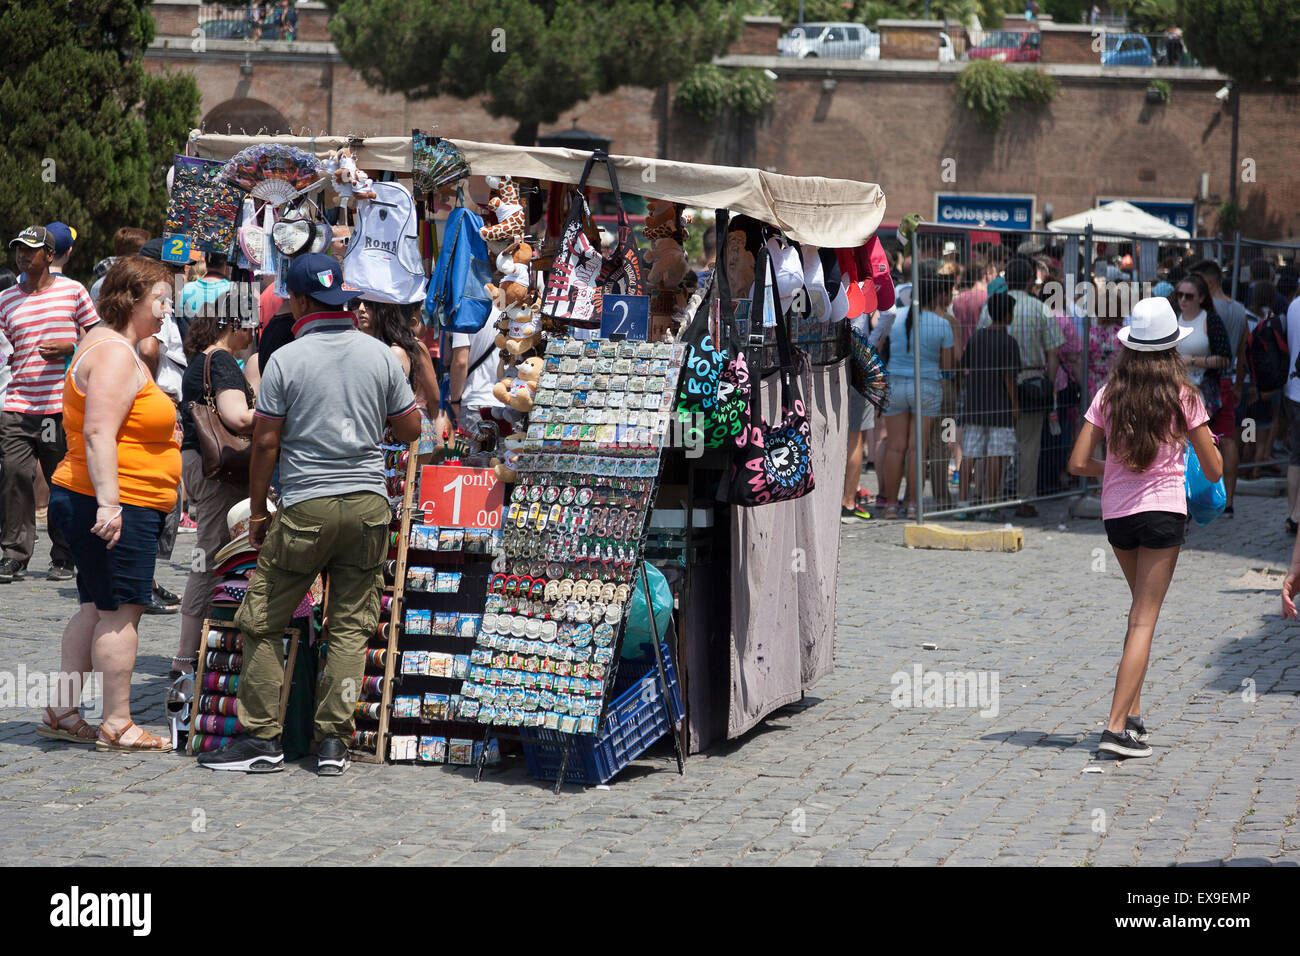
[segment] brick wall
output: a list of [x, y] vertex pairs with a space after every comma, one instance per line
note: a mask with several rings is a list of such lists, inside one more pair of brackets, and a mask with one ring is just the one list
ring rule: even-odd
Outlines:
[[[1091, 208], [1099, 195], [1189, 200], [1198, 194], [1201, 172], [1210, 173], [1210, 193], [1228, 197], [1231, 119], [1214, 97], [1216, 83], [1174, 84], [1169, 104], [1147, 104], [1144, 80], [1124, 82], [1061, 78], [1061, 96], [1047, 109], [1011, 113], [995, 135], [954, 100], [951, 73], [895, 76], [873, 72], [858, 79], [839, 77], [834, 90], [825, 91], [821, 77], [781, 77], [777, 102], [758, 123], [706, 123], [674, 114], [670, 133], [670, 157], [676, 160], [746, 164], [783, 173], [847, 178], [881, 183], [888, 200], [888, 222], [914, 211], [933, 216], [935, 192], [1037, 194], [1039, 212], [1050, 201], [1057, 217]], [[1292, 94], [1243, 95], [1240, 153], [1255, 160], [1256, 182], [1239, 184], [1247, 234], [1270, 238], [1300, 236], [1300, 175], [1291, 158], [1300, 153], [1300, 98]], [[1201, 232], [1214, 231], [1216, 201], [1204, 208]], [[943, 181], [943, 159], [954, 159], [955, 182]]]
[[943, 23], [936, 21], [898, 21], [880, 20], [877, 25], [880, 36], [880, 59], [885, 60], [918, 59], [925, 60], [937, 60], [939, 47], [938, 35], [943, 29]]
[[783, 32], [781, 18], [773, 16], [751, 16], [745, 18], [745, 24], [741, 35], [728, 51], [732, 53], [765, 56], [775, 55], [777, 48], [777, 42]]
[[[1198, 193], [1201, 172], [1210, 173], [1210, 193], [1228, 197], [1231, 121], [1213, 94], [1222, 81], [1200, 71], [1159, 71], [1173, 86], [1169, 104], [1147, 104], [1145, 77], [1062, 75], [1060, 98], [1046, 109], [1013, 112], [996, 135], [955, 102], [951, 89], [957, 66], [866, 64], [856, 70], [836, 69], [834, 90], [824, 89], [825, 69], [809, 70], [773, 56], [768, 63], [780, 73], [777, 102], [757, 122], [726, 115], [709, 124], [670, 111], [667, 128], [660, 128], [667, 97], [660, 91], [629, 88], [587, 100], [539, 132], [568, 129], [576, 118], [580, 127], [612, 138], [616, 153], [765, 168], [789, 174], [840, 177], [879, 182], [888, 196], [890, 222], [913, 210], [932, 215], [935, 192], [1035, 193], [1039, 211], [1050, 201], [1059, 217], [1091, 207], [1098, 195], [1189, 200]], [[515, 122], [488, 116], [478, 103], [445, 98], [417, 102], [371, 90], [324, 46], [321, 53], [255, 57], [252, 75], [240, 73], [245, 44], [209, 44], [208, 54], [190, 55], [186, 33], [168, 57], [152, 50], [146, 67], [191, 70], [199, 83], [204, 114], [233, 100], [260, 100], [281, 113], [290, 128], [370, 135], [406, 135], [413, 126], [460, 138], [510, 143]], [[1270, 238], [1300, 236], [1300, 107], [1295, 91], [1281, 94], [1244, 94], [1242, 101], [1240, 157], [1253, 161], [1255, 181], [1239, 184], [1247, 234]], [[1214, 230], [1216, 199], [1203, 207], [1201, 232]], [[955, 160], [956, 182], [940, 179], [943, 159]]]

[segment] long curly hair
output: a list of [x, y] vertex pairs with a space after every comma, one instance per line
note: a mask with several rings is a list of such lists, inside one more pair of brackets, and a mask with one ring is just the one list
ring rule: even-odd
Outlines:
[[1187, 440], [1189, 429], [1183, 410], [1183, 395], [1196, 392], [1188, 377], [1184, 363], [1177, 350], [1173, 348], [1151, 352], [1122, 348], [1116, 363], [1112, 365], [1105, 387], [1105, 411], [1108, 422], [1107, 441], [1117, 460], [1134, 472], [1142, 473], [1152, 464], [1162, 444], [1182, 444]]

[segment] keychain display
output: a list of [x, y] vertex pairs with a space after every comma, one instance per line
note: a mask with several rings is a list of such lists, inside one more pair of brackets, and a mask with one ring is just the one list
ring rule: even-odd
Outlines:
[[462, 691], [461, 719], [496, 725], [550, 729], [572, 734], [596, 734], [611, 684], [618, 643], [642, 550], [648, 510], [654, 493], [662, 446], [669, 437], [684, 347], [668, 343], [553, 338], [546, 344], [544, 369], [519, 458], [518, 478], [505, 505], [496, 561], [488, 578], [486, 603]]

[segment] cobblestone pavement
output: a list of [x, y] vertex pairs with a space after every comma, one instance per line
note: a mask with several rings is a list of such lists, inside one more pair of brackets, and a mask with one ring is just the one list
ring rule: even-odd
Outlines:
[[[778, 712], [743, 739], [690, 759], [683, 778], [663, 744], [604, 789], [569, 787], [557, 797], [513, 759], [476, 785], [465, 768], [356, 765], [342, 778], [318, 779], [307, 760], [275, 775], [212, 774], [185, 757], [106, 754], [44, 741], [34, 733], [37, 711], [10, 707], [0, 713], [0, 835], [6, 862], [50, 864], [478, 864], [842, 864], [1241, 865], [1300, 862], [1300, 706], [1300, 631], [1280, 618], [1277, 588], [1290, 551], [1281, 498], [1240, 497], [1237, 518], [1192, 531], [1161, 619], [1143, 702], [1157, 755], [1121, 763], [1095, 755], [1121, 647], [1128, 593], [1098, 521], [1068, 520], [1060, 503], [1026, 526], [1026, 550], [1012, 555], [907, 550], [901, 521], [861, 523], [843, 530], [837, 666], [799, 705]], [[57, 670], [60, 631], [75, 601], [75, 589], [43, 580], [48, 543], [42, 540], [28, 580], [0, 587], [0, 669]], [[1000, 691], [995, 715], [976, 707], [894, 707], [892, 675], [915, 669], [996, 673]], [[135, 714], [157, 732], [178, 618], [145, 618], [135, 685]], [[181, 591], [182, 565], [159, 570], [164, 584]], [[182, 535], [175, 556], [185, 558], [191, 543]]]

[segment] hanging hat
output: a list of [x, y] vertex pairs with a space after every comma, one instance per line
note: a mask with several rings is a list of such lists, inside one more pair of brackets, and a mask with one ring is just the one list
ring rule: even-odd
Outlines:
[[827, 290], [823, 265], [817, 249], [809, 244], [802, 245], [803, 282], [809, 301], [809, 312], [812, 319], [817, 322], [828, 322], [832, 316], [831, 300]]
[[[776, 272], [776, 291], [783, 309], [788, 310], [798, 289], [803, 288], [804, 278], [803, 264], [799, 251], [792, 245], [773, 237], [767, 241], [767, 248]], [[768, 282], [771, 273], [766, 273], [763, 277], [756, 277], [756, 281]]]
[[1151, 297], [1140, 300], [1133, 307], [1129, 325], [1119, 331], [1118, 338], [1125, 347], [1139, 351], [1162, 351], [1172, 348], [1192, 333], [1192, 327], [1181, 326], [1168, 299], [1160, 297]]
[[862, 278], [870, 278], [875, 287], [875, 295], [878, 309], [885, 310], [893, 308], [895, 295], [888, 257], [877, 235], [873, 235], [864, 246], [868, 267], [868, 274]]

